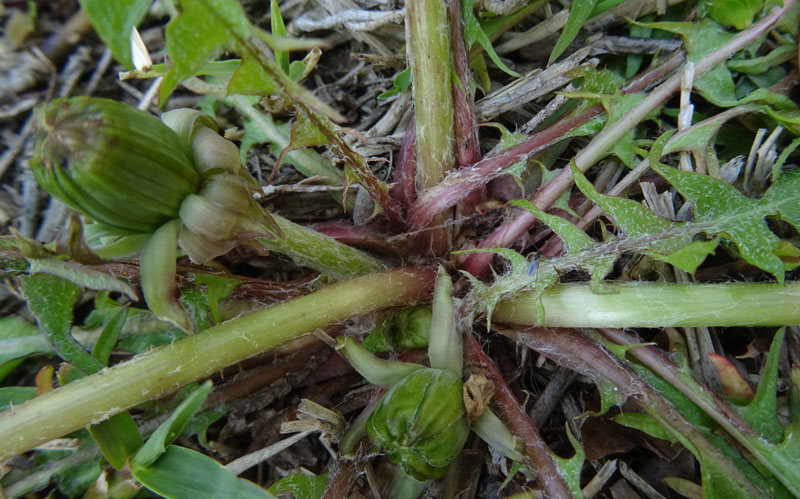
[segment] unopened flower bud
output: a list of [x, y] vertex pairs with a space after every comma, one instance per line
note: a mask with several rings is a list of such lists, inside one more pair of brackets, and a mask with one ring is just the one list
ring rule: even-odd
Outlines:
[[403, 466], [407, 473], [419, 480], [426, 480], [441, 477], [452, 459], [460, 453], [470, 431], [462, 400], [462, 381], [455, 373], [445, 370], [425, 368], [413, 372], [394, 385], [385, 395], [367, 422], [367, 431], [371, 438], [385, 449], [392, 462]]
[[130, 106], [108, 99], [78, 97], [58, 100], [36, 107], [34, 124], [36, 148], [31, 164], [36, 179], [45, 190], [79, 212], [104, 226], [121, 234], [151, 233], [168, 221], [177, 217], [184, 198], [198, 190], [201, 178], [194, 165], [193, 153], [188, 144], [155, 117]]

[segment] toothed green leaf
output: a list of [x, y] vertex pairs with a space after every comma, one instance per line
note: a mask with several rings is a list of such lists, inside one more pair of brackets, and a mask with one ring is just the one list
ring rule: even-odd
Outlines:
[[396, 74], [393, 81], [393, 85], [391, 89], [378, 95], [377, 99], [385, 99], [401, 93], [405, 91], [409, 88], [411, 81], [411, 67], [407, 67]]
[[630, 412], [625, 412], [616, 415], [612, 418], [616, 423], [639, 430], [651, 436], [665, 440], [673, 443], [677, 443], [677, 439], [670, 433], [663, 428], [653, 417], [646, 413]]
[[[514, 205], [529, 211], [556, 233], [566, 244], [569, 254], [576, 254], [598, 244], [581, 229], [568, 221], [556, 216], [544, 213], [527, 200], [510, 202]], [[598, 284], [610, 271], [616, 259], [615, 253], [603, 253], [595, 255], [587, 254], [577, 265], [582, 269], [590, 273], [593, 283]]]
[[663, 176], [686, 198], [694, 203], [696, 216], [694, 223], [687, 227], [715, 236], [719, 234], [735, 243], [744, 260], [761, 269], [774, 275], [779, 282], [783, 282], [784, 274], [783, 263], [775, 253], [781, 244], [780, 240], [770, 229], [766, 222], [765, 217], [778, 214], [794, 225], [800, 227], [800, 210], [796, 207], [800, 201], [800, 176], [797, 171], [787, 173], [759, 200], [746, 197], [732, 186], [720, 180], [692, 172], [685, 172], [666, 167], [653, 165], [654, 169]]
[[536, 270], [529, 274], [530, 264], [526, 258], [515, 251], [507, 248], [484, 248], [480, 249], [457, 251], [452, 254], [489, 253], [499, 254], [511, 262], [511, 270], [496, 281], [489, 287], [470, 274], [466, 274], [473, 286], [473, 295], [487, 315], [487, 327], [491, 328], [491, 314], [501, 298], [512, 295], [522, 290], [532, 290], [532, 298], [536, 300], [537, 317], [540, 323], [544, 322], [544, 310], [540, 299], [545, 289], [558, 281], [558, 273], [552, 263], [540, 260]]

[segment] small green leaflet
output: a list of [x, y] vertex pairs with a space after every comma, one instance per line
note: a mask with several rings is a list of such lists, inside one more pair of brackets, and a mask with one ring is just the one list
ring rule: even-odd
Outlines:
[[462, 3], [462, 18], [464, 25], [464, 35], [466, 46], [470, 47], [477, 43], [481, 46], [492, 61], [500, 69], [511, 76], [515, 77], [519, 77], [520, 75], [506, 66], [499, 58], [494, 49], [488, 37], [484, 31], [474, 13], [475, 0], [464, 0]]
[[575, 38], [583, 25], [590, 17], [594, 10], [598, 0], [574, 0], [570, 8], [569, 16], [560, 36], [554, 47], [548, 60], [548, 66], [552, 64], [564, 51]]
[[747, 74], [758, 74], [766, 72], [771, 68], [788, 61], [795, 57], [797, 52], [797, 47], [792, 44], [785, 44], [777, 47], [766, 55], [750, 59], [734, 59], [727, 61], [727, 65], [730, 70]]
[[755, 16], [761, 9], [763, 4], [762, 0], [701, 0], [698, 5], [698, 15], [710, 17], [719, 23], [726, 26], [733, 26], [738, 30], [742, 30], [746, 28], [752, 23]]
[[112, 351], [118, 340], [127, 318], [129, 307], [120, 307], [111, 317], [107, 324], [105, 324], [101, 333], [92, 350], [92, 356], [99, 360], [102, 364], [107, 365]]
[[378, 99], [385, 99], [406, 91], [410, 85], [411, 79], [411, 67], [407, 67], [398, 73], [397, 73], [393, 81], [393, 88], [377, 96]]
[[[270, 0], [271, 31], [273, 35], [285, 37], [287, 33], [277, 0]], [[290, 63], [289, 54], [284, 51], [275, 50], [274, 54], [276, 61], [281, 69], [287, 74], [289, 74], [289, 67]]]
[[207, 381], [195, 390], [184, 400], [167, 420], [158, 427], [136, 454], [130, 464], [136, 475], [136, 470], [150, 467], [168, 448], [173, 441], [180, 435], [194, 413], [198, 409], [213, 388], [211, 382]]
[[212, 458], [196, 451], [178, 446], [170, 446], [152, 466], [135, 468], [133, 472], [134, 477], [149, 489], [164, 497], [175, 498], [212, 499], [226, 498], [249, 499], [276, 499], [276, 496], [248, 481], [238, 477]]
[[297, 499], [318, 499], [322, 496], [328, 481], [328, 472], [317, 476], [311, 476], [295, 473], [282, 478], [269, 487], [268, 492], [277, 495], [283, 492], [289, 492]]
[[128, 458], [140, 448], [143, 442], [135, 422], [128, 412], [124, 411], [96, 424], [89, 427], [89, 431], [101, 450], [102, 454], [115, 469], [120, 470], [126, 465]]
[[242, 56], [242, 64], [233, 76], [228, 89], [229, 93], [241, 93], [256, 92], [261, 95], [280, 91], [288, 100], [304, 104], [335, 121], [344, 121], [343, 116], [299, 85], [271, 58], [267, 48], [281, 52], [299, 49], [311, 49], [322, 44], [319, 40], [286, 38], [271, 35], [252, 25], [248, 20], [240, 4], [235, 0], [180, 0], [181, 13], [171, 21], [166, 30], [167, 51], [172, 63], [162, 83], [158, 100], [163, 103], [180, 82], [190, 77], [227, 49], [234, 50]]
[[243, 282], [241, 280], [233, 279], [218, 275], [208, 274], [197, 274], [197, 283], [200, 285], [206, 285], [207, 289], [209, 307], [213, 317], [215, 324], [219, 324], [221, 320], [219, 309], [219, 302], [228, 297], [235, 288]]
[[78, 0], [81, 6], [89, 18], [98, 35], [111, 51], [117, 61], [128, 69], [133, 68], [131, 56], [131, 48], [130, 36], [133, 28], [141, 22], [151, 5], [153, 0], [115, 0], [111, 2], [107, 0]]
[[[510, 203], [532, 213], [555, 232], [565, 243], [569, 254], [576, 254], [598, 243], [587, 235], [584, 231], [573, 224], [562, 218], [544, 213], [526, 199]], [[591, 283], [594, 290], [599, 290], [599, 283], [610, 271], [617, 256], [612, 253], [603, 253], [595, 255], [589, 255], [581, 261], [578, 266], [591, 274]]]

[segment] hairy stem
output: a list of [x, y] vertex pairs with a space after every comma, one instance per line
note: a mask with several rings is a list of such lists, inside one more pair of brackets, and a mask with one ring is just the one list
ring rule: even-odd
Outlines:
[[428, 269], [407, 269], [381, 273], [333, 285], [305, 296], [221, 324], [205, 331], [135, 357], [131, 360], [46, 393], [28, 402], [0, 414], [0, 463], [45, 442], [98, 422], [147, 400], [169, 393], [190, 382], [206, 377], [222, 368], [253, 356], [320, 328], [353, 316], [388, 307], [406, 305], [430, 298], [435, 273]]
[[587, 284], [563, 284], [549, 287], [540, 298], [545, 311], [544, 325], [537, 321], [537, 299], [534, 293], [522, 293], [498, 305], [492, 316], [493, 322], [554, 327], [608, 327], [777, 326], [800, 323], [800, 282], [775, 283], [675, 284], [637, 283], [609, 283], [602, 294], [592, 292]]
[[384, 268], [383, 264], [369, 254], [341, 243], [331, 237], [306, 227], [294, 223], [278, 215], [271, 215], [283, 233], [283, 237], [258, 238], [259, 242], [266, 248], [288, 256], [298, 264], [309, 267], [322, 273], [329, 274], [336, 279], [345, 279], [376, 272]]
[[[454, 130], [453, 104], [451, 90], [453, 68], [449, 40], [449, 26], [445, 2], [440, 0], [410, 0], [407, 6], [407, 18], [406, 25], [409, 48], [408, 52], [412, 74], [416, 129], [416, 185], [420, 193], [438, 184], [446, 172], [455, 166], [456, 158]], [[444, 226], [453, 215], [447, 212], [441, 212], [432, 221], [433, 228], [421, 233], [422, 243], [431, 248], [433, 254], [442, 255], [449, 250], [450, 238], [450, 229]]]

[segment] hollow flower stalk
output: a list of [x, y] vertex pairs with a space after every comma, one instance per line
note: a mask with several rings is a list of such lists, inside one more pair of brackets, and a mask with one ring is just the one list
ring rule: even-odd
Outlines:
[[231, 250], [238, 238], [270, 235], [271, 217], [253, 200], [252, 193], [259, 187], [241, 166], [237, 146], [219, 135], [217, 126], [211, 118], [193, 110], [179, 109], [163, 114], [162, 121], [147, 113], [113, 100], [87, 97], [55, 100], [37, 107], [34, 114], [35, 154], [30, 163], [35, 177], [43, 189], [84, 216], [91, 244], [101, 257], [112, 258], [140, 254], [141, 282], [145, 299], [154, 314], [190, 332], [192, 328], [184, 310], [175, 298], [176, 245], [180, 247], [194, 263], [204, 263]]

